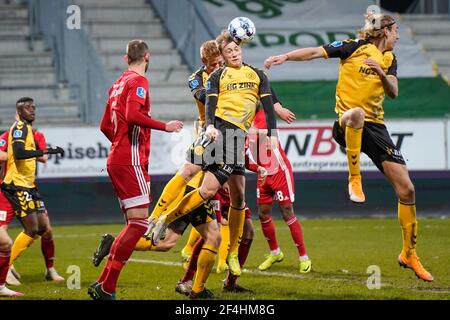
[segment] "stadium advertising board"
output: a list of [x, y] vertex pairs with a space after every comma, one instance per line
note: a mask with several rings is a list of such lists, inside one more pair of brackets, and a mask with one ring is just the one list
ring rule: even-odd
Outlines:
[[[219, 29], [223, 29], [229, 22], [229, 17], [244, 16], [249, 18], [256, 24], [257, 33], [251, 44], [245, 47], [244, 61], [258, 67], [262, 67], [262, 62], [269, 56], [305, 47], [316, 47], [336, 41], [351, 38], [357, 38], [356, 31], [361, 28], [364, 22], [362, 12], [366, 11], [375, 2], [370, 0], [340, 0], [338, 6], [336, 0], [323, 0], [318, 8], [316, 0], [270, 1], [238, 1], [216, 0], [204, 0], [207, 8]], [[400, 26], [399, 31], [400, 39], [394, 50], [398, 60], [398, 74], [399, 78], [408, 77], [429, 77], [434, 76], [432, 65], [429, 59], [425, 56], [407, 28]], [[337, 60], [333, 59], [326, 60], [320, 59], [294, 66], [289, 63], [270, 69], [270, 80], [335, 80], [338, 74]]]
[[[47, 143], [51, 146], [59, 145], [66, 150], [64, 157], [52, 155], [47, 165], [39, 165], [38, 176], [42, 178], [73, 177], [92, 177], [107, 176], [106, 167], [106, 160], [110, 143], [97, 128], [41, 128], [47, 138]], [[281, 143], [296, 172], [320, 172], [343, 171], [347, 170], [345, 151], [336, 144], [332, 137], [332, 121], [317, 121], [280, 127], [280, 137]], [[445, 140], [449, 141], [450, 135], [447, 131], [446, 137], [445, 123], [441, 121], [395, 121], [387, 123], [393, 142], [399, 146], [410, 170], [449, 170], [446, 158], [450, 156]], [[150, 173], [154, 175], [175, 173], [184, 161], [187, 147], [193, 139], [192, 126], [185, 126], [181, 134], [169, 134], [156, 131], [152, 132]], [[372, 171], [377, 170], [368, 157], [363, 154], [361, 160], [361, 169]]]

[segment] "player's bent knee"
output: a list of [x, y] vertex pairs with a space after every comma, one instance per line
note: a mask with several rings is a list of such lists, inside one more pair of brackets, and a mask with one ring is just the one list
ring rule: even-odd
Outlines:
[[1, 237], [0, 238], [0, 252], [7, 252], [11, 251], [11, 250], [13, 243], [12, 239], [8, 236], [3, 236]]
[[187, 181], [191, 180], [201, 169], [200, 167], [192, 164], [185, 164], [179, 172], [180, 177], [181, 176]]
[[400, 200], [404, 202], [414, 202], [415, 200], [415, 188], [413, 184], [411, 183], [407, 185], [401, 188], [400, 187], [399, 193], [398, 195]]
[[243, 235], [242, 238], [245, 239], [253, 239], [254, 237], [254, 229], [252, 223], [246, 221], [244, 227]]
[[42, 238], [46, 240], [51, 240], [53, 237], [52, 232], [52, 228], [50, 227], [48, 227], [46, 231], [41, 235]]
[[201, 196], [206, 200], [207, 199], [212, 199], [215, 195], [217, 191], [208, 188], [202, 187], [200, 187], [199, 191]]
[[41, 227], [43, 228], [39, 228], [37, 232], [37, 236], [38, 235], [42, 237], [47, 233], [48, 229], [47, 227]]
[[206, 236], [205, 243], [209, 245], [213, 246], [217, 248], [219, 247], [222, 240], [222, 238], [219, 229], [216, 229], [216, 230], [208, 232]]

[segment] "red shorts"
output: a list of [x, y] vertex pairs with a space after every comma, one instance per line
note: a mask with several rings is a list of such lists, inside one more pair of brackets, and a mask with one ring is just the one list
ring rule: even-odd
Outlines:
[[121, 165], [108, 165], [107, 170], [122, 209], [126, 209], [138, 207], [141, 208], [148, 208], [149, 203], [151, 202], [150, 191], [150, 177], [147, 170], [147, 167], [143, 166]]
[[12, 206], [8, 199], [6, 198], [2, 192], [0, 192], [0, 226], [7, 225], [9, 225], [15, 214]]
[[257, 188], [257, 204], [269, 204], [276, 200], [281, 204], [292, 204], [295, 200], [293, 177], [292, 168], [287, 170], [280, 170], [275, 174], [267, 177], [262, 186], [260, 181], [258, 181]]
[[[211, 203], [216, 213], [217, 219], [220, 224], [220, 222], [223, 216], [227, 220], [228, 218], [228, 212], [230, 205], [230, 199], [228, 193], [224, 192], [221, 188], [216, 194], [212, 200], [210, 200]], [[245, 208], [245, 219], [251, 219], [251, 212], [247, 205]]]

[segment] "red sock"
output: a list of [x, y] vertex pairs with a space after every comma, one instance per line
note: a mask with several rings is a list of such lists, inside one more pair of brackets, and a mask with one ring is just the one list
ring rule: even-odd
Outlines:
[[[247, 259], [249, 252], [253, 239], [242, 239], [238, 250], [238, 257], [241, 268], [243, 267]], [[228, 275], [226, 283], [228, 287], [229, 286], [235, 285], [238, 278], [238, 277], [231, 274], [231, 272], [228, 272]]]
[[10, 256], [11, 252], [9, 251], [5, 252], [0, 252], [0, 286], [5, 285], [6, 281], [6, 279], [9, 267]]
[[[97, 281], [99, 283], [103, 283], [109, 271], [111, 266], [112, 256], [113, 255], [109, 254], [108, 259], [104, 267], [100, 276]], [[110, 249], [110, 252], [117, 249], [114, 248], [117, 246], [117, 242], [114, 241]]]
[[297, 219], [295, 215], [287, 221], [286, 222], [289, 227], [291, 234], [293, 240], [298, 250], [299, 256], [303, 256], [306, 255], [306, 250], [305, 246], [301, 227], [300, 223]]
[[186, 271], [181, 280], [181, 282], [185, 282], [193, 279], [197, 269], [197, 265], [198, 257], [200, 253], [204, 243], [204, 238], [199, 238], [193, 248], [193, 251]]
[[271, 251], [273, 251], [279, 248], [276, 238], [275, 231], [275, 226], [273, 222], [272, 217], [267, 218], [269, 219], [264, 220], [260, 216], [260, 221], [263, 233], [269, 245]]
[[114, 242], [114, 243], [118, 242], [116, 246], [113, 245], [110, 255], [109, 271], [104, 280], [102, 286], [104, 291], [111, 293], [115, 293], [117, 283], [121, 270], [130, 257], [134, 249], [136, 244], [140, 238], [146, 231], [148, 227], [148, 219], [129, 219], [128, 224], [121, 232]]
[[41, 250], [45, 260], [46, 267], [51, 269], [54, 265], [54, 257], [55, 247], [53, 239], [49, 239], [41, 238]]

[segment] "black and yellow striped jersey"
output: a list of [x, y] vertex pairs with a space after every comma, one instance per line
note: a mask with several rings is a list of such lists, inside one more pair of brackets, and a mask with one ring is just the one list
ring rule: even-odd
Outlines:
[[350, 39], [343, 41], [336, 41], [323, 47], [326, 58], [340, 58], [339, 76], [336, 91], [336, 102], [335, 111], [340, 118], [344, 112], [355, 107], [361, 107], [365, 112], [365, 121], [384, 124], [384, 114], [383, 103], [385, 94], [381, 79], [370, 67], [364, 64], [364, 60], [369, 58], [378, 63], [388, 76], [397, 76], [397, 63], [396, 58], [392, 51], [381, 52], [378, 48], [367, 40], [357, 39]]
[[36, 162], [36, 157], [20, 160], [16, 159], [14, 155], [14, 149], [13, 147], [14, 143], [24, 143], [25, 150], [35, 151], [36, 147], [31, 124], [20, 121], [16, 121], [11, 128], [8, 139], [7, 160], [7, 171], [4, 179], [4, 183], [27, 188], [35, 188]]
[[198, 120], [204, 123], [205, 119], [205, 101], [206, 97], [205, 92], [205, 85], [209, 76], [209, 74], [205, 71], [205, 67], [203, 66], [190, 76], [188, 81], [188, 85], [195, 99], [197, 106], [199, 115]]
[[215, 111], [215, 116], [233, 124], [247, 132], [255, 115], [256, 109], [259, 104], [261, 98], [271, 95], [270, 85], [266, 75], [263, 71], [246, 64], [243, 64], [240, 68], [224, 67], [217, 70], [211, 74], [207, 82], [206, 88], [208, 96], [216, 96], [218, 99]]

